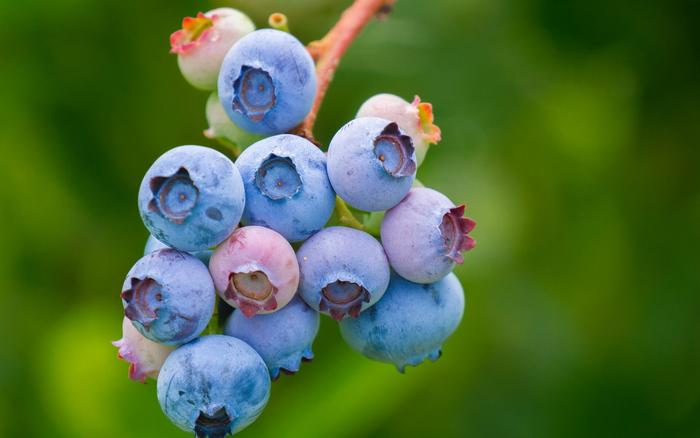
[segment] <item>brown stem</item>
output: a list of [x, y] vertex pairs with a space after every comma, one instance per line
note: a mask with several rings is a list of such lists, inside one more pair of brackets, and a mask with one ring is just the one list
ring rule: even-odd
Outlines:
[[340, 61], [346, 50], [371, 18], [376, 15], [388, 12], [395, 0], [355, 0], [353, 4], [344, 11], [338, 21], [321, 40], [311, 42], [307, 48], [316, 62], [317, 78], [317, 89], [315, 99], [311, 110], [301, 125], [296, 129], [296, 133], [314, 141], [313, 128], [320, 108], [328, 88]]

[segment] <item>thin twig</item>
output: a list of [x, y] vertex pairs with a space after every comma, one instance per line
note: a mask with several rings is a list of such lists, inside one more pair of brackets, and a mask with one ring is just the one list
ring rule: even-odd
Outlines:
[[314, 141], [313, 130], [317, 115], [341, 58], [349, 46], [372, 17], [385, 14], [389, 11], [395, 0], [355, 0], [353, 4], [344, 11], [338, 21], [321, 40], [311, 42], [307, 48], [316, 62], [317, 78], [317, 90], [313, 106], [303, 123], [296, 129], [296, 133]]

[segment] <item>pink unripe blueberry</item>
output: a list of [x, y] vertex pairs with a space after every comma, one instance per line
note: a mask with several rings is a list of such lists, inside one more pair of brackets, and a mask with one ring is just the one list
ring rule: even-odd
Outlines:
[[248, 16], [235, 9], [229, 8], [217, 8], [205, 13], [198, 13], [196, 17], [184, 17], [181, 28], [170, 36], [171, 52], [178, 55], [178, 65], [185, 79], [196, 88], [207, 90], [215, 90], [221, 65], [228, 50], [243, 36], [255, 30], [255, 26]]
[[227, 303], [239, 309], [247, 316], [270, 313], [282, 308], [293, 298], [299, 283], [299, 268], [295, 253], [290, 244], [278, 233], [270, 229], [258, 226], [246, 226], [238, 229], [216, 249], [210, 260], [209, 267], [218, 293]]
[[411, 137], [416, 154], [417, 164], [420, 165], [424, 159], [430, 144], [437, 144], [441, 138], [440, 128], [433, 123], [434, 119], [431, 103], [422, 102], [418, 96], [410, 103], [398, 96], [390, 94], [379, 94], [371, 97], [363, 103], [357, 113], [357, 117], [380, 117], [397, 123], [402, 131]]
[[130, 364], [129, 369], [129, 378], [138, 381], [145, 383], [146, 378], [156, 378], [166, 358], [175, 347], [166, 346], [152, 341], [141, 335], [128, 318], [124, 317], [122, 327], [123, 334], [121, 339], [112, 343], [116, 347], [119, 349], [119, 358], [124, 360]]

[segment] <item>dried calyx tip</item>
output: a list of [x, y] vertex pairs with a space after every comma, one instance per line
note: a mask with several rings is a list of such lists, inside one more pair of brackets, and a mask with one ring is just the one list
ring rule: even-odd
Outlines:
[[217, 410], [212, 414], [201, 411], [195, 423], [195, 436], [198, 438], [222, 438], [231, 433], [231, 428], [233, 419], [228, 414], [226, 409], [222, 407]]
[[319, 310], [329, 312], [330, 316], [336, 320], [340, 320], [349, 315], [354, 318], [358, 317], [362, 308], [362, 302], [370, 302], [370, 296], [368, 291], [364, 287], [352, 282], [340, 280], [327, 284], [322, 290], [319, 306]]
[[410, 136], [403, 134], [395, 122], [390, 122], [374, 140], [374, 152], [377, 158], [388, 174], [395, 177], [403, 177], [413, 175], [416, 170], [416, 163], [414, 157], [414, 147]]
[[440, 227], [440, 231], [444, 240], [445, 246], [445, 255], [450, 258], [455, 262], [459, 264], [463, 263], [463, 259], [462, 252], [471, 250], [476, 246], [476, 242], [472, 237], [468, 235], [476, 226], [476, 222], [470, 218], [464, 217], [465, 205], [461, 205], [450, 209], [450, 210], [444, 214]]
[[268, 20], [268, 24], [274, 29], [286, 32], [289, 32], [288, 21], [287, 16], [282, 13], [277, 12], [270, 15]]

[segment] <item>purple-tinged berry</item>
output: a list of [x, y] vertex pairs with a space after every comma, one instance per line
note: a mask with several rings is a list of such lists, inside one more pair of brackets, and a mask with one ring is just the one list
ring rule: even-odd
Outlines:
[[176, 345], [186, 343], [199, 335], [207, 325], [213, 313], [215, 301], [215, 292], [213, 283], [206, 266], [198, 259], [189, 254], [172, 249], [161, 249], [146, 255], [137, 262], [128, 273], [122, 288], [121, 296], [126, 316], [143, 336], [153, 341], [166, 345]]
[[363, 103], [358, 112], [356, 117], [379, 117], [396, 122], [403, 131], [412, 138], [415, 149], [417, 165], [422, 163], [431, 144], [437, 144], [441, 139], [441, 129], [435, 125], [432, 104], [425, 102], [421, 102], [420, 97], [415, 96], [413, 102], [410, 103], [398, 96], [390, 94], [379, 94], [371, 97]]
[[396, 123], [385, 119], [370, 117], [363, 117], [349, 122], [338, 131], [330, 142], [327, 160], [328, 175], [332, 185], [338, 195], [354, 208], [366, 211], [377, 211], [389, 209], [400, 202], [409, 190], [415, 177], [416, 167], [414, 148], [410, 137], [402, 132]]
[[237, 126], [252, 133], [268, 135], [284, 133], [301, 123], [311, 109], [316, 91], [316, 74], [314, 62], [305, 47], [294, 37], [286, 32], [270, 29], [262, 29], [245, 36], [233, 46], [226, 56], [221, 69], [218, 82], [218, 91], [221, 102], [228, 115]]
[[205, 250], [218, 244], [231, 234], [240, 220], [245, 204], [245, 192], [239, 172], [231, 160], [216, 150], [200, 146], [181, 146], [170, 150], [157, 159], [147, 172], [141, 184], [139, 195], [139, 209], [145, 225], [151, 234], [167, 245], [182, 251], [194, 252]]
[[210, 260], [209, 268], [220, 297], [230, 305], [239, 309], [247, 318], [259, 313], [264, 314], [274, 312], [282, 308], [293, 298], [299, 283], [299, 268], [293, 248], [281, 235], [270, 229], [257, 226], [246, 226], [238, 229], [216, 249]]
[[246, 206], [241, 220], [245, 224], [266, 226], [276, 231], [290, 241], [302, 241], [322, 228], [328, 221], [333, 211], [335, 203], [335, 195], [327, 176], [325, 155], [309, 141], [299, 136], [283, 134], [264, 139], [247, 148], [236, 161], [236, 165], [241, 173], [246, 193]]
[[207, 101], [205, 111], [206, 117], [209, 127], [203, 133], [207, 138], [218, 141], [239, 152], [262, 138], [261, 137], [247, 132], [235, 125], [228, 116], [225, 111], [219, 100], [217, 92], [213, 92], [209, 97]]
[[434, 361], [441, 356], [442, 343], [457, 329], [464, 311], [465, 301], [462, 287], [456, 276], [452, 273], [435, 283], [427, 284], [411, 283], [393, 272], [390, 284], [384, 296], [379, 302], [355, 319], [347, 319], [340, 322], [341, 335], [351, 347], [371, 359], [394, 364], [401, 373], [407, 365], [416, 366], [428, 358]]
[[308, 361], [313, 359], [312, 344], [319, 328], [320, 319], [319, 313], [312, 309], [299, 297], [295, 296], [293, 300], [282, 309], [272, 314], [258, 315], [249, 318], [236, 311], [229, 318], [224, 330], [224, 334], [238, 338], [249, 344], [263, 359], [268, 367], [272, 379], [276, 379], [281, 371], [287, 374], [298, 372], [302, 361]]
[[185, 79], [194, 87], [205, 90], [216, 90], [218, 76], [224, 57], [229, 50], [241, 37], [254, 31], [255, 27], [249, 17], [236, 9], [228, 8], [217, 8], [205, 13], [198, 13], [196, 17], [184, 17], [182, 24], [182, 29], [176, 31], [170, 36], [171, 53], [178, 55], [178, 65]]
[[128, 318], [124, 317], [122, 327], [123, 334], [121, 339], [112, 343], [116, 347], [119, 349], [118, 357], [129, 363], [129, 369], [128, 374], [130, 379], [144, 383], [147, 378], [156, 378], [165, 360], [174, 348], [157, 343], [150, 340], [139, 333], [132, 323]]
[[355, 318], [364, 310], [376, 303], [383, 295], [389, 282], [390, 272], [388, 261], [379, 242], [369, 234], [355, 229], [343, 227], [329, 227], [318, 232], [308, 239], [300, 248], [297, 253], [301, 276], [299, 293], [309, 306], [338, 320], [348, 315]]
[[[172, 248], [160, 241], [152, 235], [149, 235], [144, 250], [144, 256], [152, 252], [162, 249]], [[202, 261], [207, 266], [210, 258], [213, 253], [213, 250], [209, 249], [205, 250], [193, 252], [189, 253]]]
[[477, 243], [469, 234], [477, 224], [471, 219], [464, 216], [465, 205], [456, 206], [443, 194], [428, 188], [413, 188], [401, 203], [387, 211], [381, 226], [381, 237], [384, 248], [392, 268], [401, 276], [416, 283], [432, 283], [442, 278], [452, 270], [456, 263], [463, 263], [462, 252], [472, 249]]
[[174, 424], [198, 437], [222, 438], [229, 434], [233, 434], [243, 429], [255, 421], [262, 412], [268, 401], [270, 393], [270, 379], [267, 367], [261, 357], [246, 343], [233, 337], [221, 335], [209, 335], [197, 339], [180, 347], [170, 354], [160, 372], [157, 383], [157, 395], [162, 410]]

